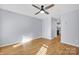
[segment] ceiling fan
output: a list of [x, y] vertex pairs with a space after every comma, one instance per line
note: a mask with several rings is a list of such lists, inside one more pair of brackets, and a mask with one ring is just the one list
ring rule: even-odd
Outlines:
[[40, 13], [42, 13], [49, 14], [49, 12], [45, 11], [48, 9], [54, 6], [54, 4], [52, 4], [48, 6], [44, 7], [44, 5], [41, 5], [41, 8], [33, 4], [31, 5], [39, 10], [37, 13], [34, 14], [36, 15]]

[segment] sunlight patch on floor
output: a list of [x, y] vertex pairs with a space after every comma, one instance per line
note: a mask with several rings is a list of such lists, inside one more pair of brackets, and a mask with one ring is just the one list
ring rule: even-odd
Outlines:
[[43, 45], [37, 53], [36, 55], [46, 55], [47, 50], [48, 46], [44, 44]]
[[32, 41], [33, 39], [31, 37], [27, 36], [23, 36], [22, 41], [17, 44], [12, 46], [14, 48], [16, 48], [22, 45], [24, 48], [25, 46], [25, 42], [26, 44]]
[[23, 44], [29, 42], [33, 40], [32, 38], [28, 36], [29, 37], [23, 36], [23, 38], [21, 42]]
[[17, 47], [21, 46], [21, 44], [17, 44], [12, 46], [13, 48], [17, 48]]

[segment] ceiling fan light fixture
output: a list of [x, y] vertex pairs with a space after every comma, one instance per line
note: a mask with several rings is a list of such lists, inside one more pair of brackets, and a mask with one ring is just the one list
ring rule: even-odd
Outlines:
[[40, 11], [41, 14], [45, 13], [43, 12], [45, 11]]

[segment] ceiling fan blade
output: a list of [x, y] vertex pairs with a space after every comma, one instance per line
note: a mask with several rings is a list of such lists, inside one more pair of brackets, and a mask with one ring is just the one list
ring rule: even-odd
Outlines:
[[32, 6], [40, 10], [41, 9], [37, 6], [33, 4], [32, 5]]
[[54, 4], [52, 4], [46, 7], [44, 8], [47, 9], [48, 9], [54, 6]]
[[36, 13], [34, 14], [36, 15], [40, 13], [40, 11]]
[[48, 12], [44, 10], [45, 13], [48, 14], [50, 14]]

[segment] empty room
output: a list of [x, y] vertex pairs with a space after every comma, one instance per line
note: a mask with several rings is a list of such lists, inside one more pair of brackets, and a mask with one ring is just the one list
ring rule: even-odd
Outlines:
[[79, 4], [0, 4], [0, 55], [79, 55], [79, 31], [78, 33], [79, 27]]

